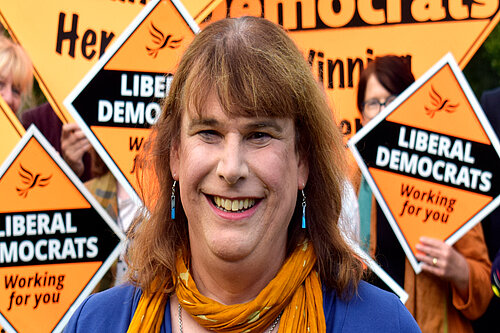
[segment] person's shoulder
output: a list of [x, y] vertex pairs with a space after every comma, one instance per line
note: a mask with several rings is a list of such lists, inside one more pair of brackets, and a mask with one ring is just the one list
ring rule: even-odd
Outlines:
[[90, 296], [81, 304], [72, 316], [65, 329], [65, 332], [75, 332], [79, 331], [90, 332], [106, 332], [115, 331], [126, 332], [133, 315], [142, 291], [131, 285], [120, 285]]
[[496, 95], [500, 96], [500, 87], [497, 87], [492, 89], [486, 90], [484, 91], [482, 95]]
[[[500, 87], [484, 91], [481, 96], [480, 103], [481, 101], [481, 106], [485, 109], [489, 109], [490, 107], [494, 107], [498, 106], [496, 105], [500, 99]], [[487, 112], [487, 110], [484, 111]]]
[[48, 102], [44, 103], [23, 112], [23, 116], [29, 117], [33, 117], [40, 114], [44, 115], [49, 114], [55, 113], [51, 106]]
[[419, 326], [406, 308], [395, 294], [380, 289], [362, 280], [358, 286], [358, 292], [347, 300], [343, 300], [337, 297], [332, 293], [325, 294], [325, 316], [327, 320], [327, 332], [358, 332], [362, 331], [379, 332], [420, 332]]

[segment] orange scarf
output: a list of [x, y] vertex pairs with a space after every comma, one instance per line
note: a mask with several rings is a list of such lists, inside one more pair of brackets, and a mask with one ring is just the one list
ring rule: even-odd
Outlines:
[[[316, 258], [312, 246], [306, 241], [300, 245], [286, 261], [276, 276], [259, 294], [254, 300], [243, 304], [224, 305], [202, 295], [198, 290], [181, 255], [177, 258], [176, 264], [178, 279], [176, 294], [182, 307], [204, 328], [218, 332], [262, 332], [271, 325], [278, 315], [282, 313], [278, 332], [308, 332], [313, 333], [326, 331], [321, 284], [317, 273], [314, 269]], [[167, 298], [161, 290], [148, 296], [142, 295], [128, 332], [138, 332], [143, 329], [159, 332], [159, 325], [152, 324], [146, 327], [141, 327], [142, 322], [154, 316], [161, 325], [164, 316], [165, 304], [162, 309], [152, 305], [160, 303], [155, 298]]]

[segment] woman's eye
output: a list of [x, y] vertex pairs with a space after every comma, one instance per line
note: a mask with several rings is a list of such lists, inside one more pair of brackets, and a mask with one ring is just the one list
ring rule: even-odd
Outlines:
[[212, 142], [218, 139], [220, 136], [216, 131], [212, 130], [202, 130], [197, 133], [203, 140], [208, 142]]
[[256, 143], [261, 143], [259, 144], [265, 143], [272, 139], [272, 137], [269, 133], [261, 132], [254, 132], [249, 135], [249, 140]]

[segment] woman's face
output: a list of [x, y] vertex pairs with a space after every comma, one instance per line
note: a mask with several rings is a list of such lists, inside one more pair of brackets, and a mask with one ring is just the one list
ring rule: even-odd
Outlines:
[[12, 110], [15, 114], [21, 106], [21, 93], [20, 89], [16, 88], [15, 83], [14, 85], [12, 74], [5, 75], [0, 75], [0, 94], [2, 97]]
[[211, 94], [206, 103], [207, 108], [200, 119], [195, 112], [185, 111], [182, 118], [179, 145], [171, 151], [171, 167], [173, 178], [179, 181], [181, 201], [188, 220], [190, 244], [193, 257], [200, 254], [232, 262], [257, 256], [282, 257], [286, 248], [287, 229], [295, 207], [298, 190], [303, 188], [307, 181], [308, 171], [307, 163], [300, 159], [295, 149], [295, 131], [292, 119], [231, 117], [226, 116], [215, 97]]
[[361, 121], [363, 126], [364, 126], [370, 121], [385, 107], [397, 97], [393, 95], [387, 90], [384, 87], [379, 81], [375, 75], [376, 74], [371, 74], [368, 79], [365, 93], [364, 104]]

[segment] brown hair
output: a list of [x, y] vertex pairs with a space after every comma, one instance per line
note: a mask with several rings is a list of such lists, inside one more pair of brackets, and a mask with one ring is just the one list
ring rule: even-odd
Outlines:
[[24, 104], [28, 103], [29, 98], [33, 87], [33, 71], [31, 62], [24, 50], [20, 45], [15, 43], [6, 36], [0, 35], [0, 76], [6, 76], [11, 75], [16, 89], [18, 89], [21, 93], [22, 99]]
[[[348, 291], [355, 291], [362, 274], [361, 263], [354, 255], [342, 237], [338, 226], [345, 175], [345, 152], [340, 131], [336, 125], [324, 95], [303, 56], [282, 28], [262, 18], [243, 17], [234, 19], [224, 19], [211, 24], [198, 34], [183, 56], [164, 103], [164, 109], [141, 159], [141, 168], [153, 167], [159, 186], [154, 204], [146, 198], [146, 205], [150, 210], [148, 216], [134, 222], [130, 232], [129, 264], [131, 280], [144, 289], [148, 289], [156, 276], [172, 282], [167, 286], [171, 292], [177, 282], [171, 278], [175, 268], [176, 251], [183, 247], [188, 248], [187, 220], [181, 202], [177, 199], [175, 220], [170, 220], [170, 199], [173, 180], [169, 166], [170, 150], [179, 140], [182, 113], [189, 107], [201, 112], [204, 102], [212, 91], [216, 94], [224, 111], [231, 115], [246, 116], [263, 116], [294, 119], [297, 151], [309, 161], [308, 183], [304, 190], [307, 198], [307, 229], [301, 229], [301, 195], [297, 198], [296, 208], [288, 229], [288, 255], [304, 236], [312, 241], [318, 259], [317, 268], [323, 285], [345, 296]], [[152, 157], [152, 165], [148, 164], [146, 157]]]
[[360, 113], [363, 113], [363, 104], [365, 96], [367, 83], [370, 76], [374, 74], [383, 87], [393, 95], [398, 95], [411, 85], [415, 80], [411, 70], [411, 58], [408, 56], [405, 57], [393, 55], [388, 55], [384, 56], [376, 57], [373, 61], [369, 62], [365, 69], [361, 72], [358, 86], [357, 97], [357, 106]]

